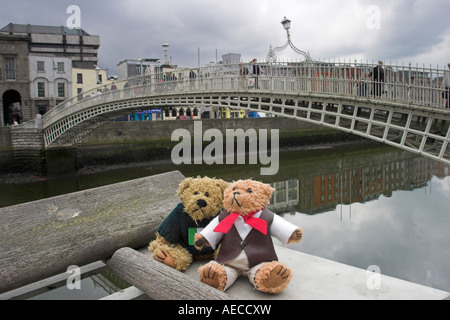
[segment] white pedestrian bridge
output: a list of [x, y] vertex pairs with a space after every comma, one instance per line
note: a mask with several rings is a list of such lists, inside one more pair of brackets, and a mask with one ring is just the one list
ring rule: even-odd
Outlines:
[[91, 90], [62, 103], [43, 116], [44, 139], [46, 147], [78, 128], [78, 134], [91, 130], [107, 119], [139, 110], [161, 108], [163, 116], [168, 117], [181, 110], [197, 116], [202, 107], [243, 109], [249, 112], [264, 112], [274, 116], [284, 117], [321, 125], [348, 132], [445, 162], [450, 164], [450, 109], [446, 108], [445, 89], [441, 86], [445, 71], [440, 69], [403, 65], [383, 65], [384, 79], [376, 79], [370, 74], [377, 65], [358, 63], [302, 62], [298, 63], [260, 63], [260, 75], [252, 75], [248, 71], [254, 69], [247, 65], [218, 65], [201, 68], [181, 69], [166, 69], [161, 73], [148, 74]]

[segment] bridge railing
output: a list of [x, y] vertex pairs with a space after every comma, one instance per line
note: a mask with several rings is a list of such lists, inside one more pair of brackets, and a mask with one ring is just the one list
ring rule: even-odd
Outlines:
[[[437, 68], [386, 64], [382, 66], [383, 76], [377, 76], [374, 72], [377, 68], [377, 64], [363, 63], [350, 63], [316, 61], [312, 62], [288, 63], [260, 63], [257, 69], [250, 64], [221, 64], [199, 68], [170, 69], [160, 73], [147, 74], [143, 76], [115, 82], [109, 85], [101, 85], [96, 88], [65, 101], [44, 115], [43, 120], [44, 127], [64, 117], [86, 109], [92, 106], [110, 102], [155, 95], [186, 93], [193, 93], [227, 91], [267, 91], [288, 93], [319, 94], [375, 100], [436, 108], [445, 108], [447, 102], [444, 98], [446, 90], [443, 86], [443, 80], [446, 70]], [[253, 70], [258, 70], [257, 74], [253, 74]]]

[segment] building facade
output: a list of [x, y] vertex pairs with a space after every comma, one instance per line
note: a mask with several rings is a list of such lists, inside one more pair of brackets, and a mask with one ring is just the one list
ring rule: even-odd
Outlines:
[[35, 113], [31, 103], [29, 73], [28, 48], [29, 39], [28, 36], [19, 36], [6, 34], [0, 34], [0, 97], [1, 113], [0, 117], [1, 122], [1, 126], [12, 125], [16, 119], [20, 123], [25, 120], [26, 121], [35, 117]]
[[72, 96], [81, 98], [90, 91], [102, 85], [109, 90], [113, 81], [107, 78], [107, 70], [98, 68], [94, 69], [74, 68], [72, 70]]
[[150, 59], [144, 58], [146, 59], [126, 59], [120, 62], [117, 66], [117, 75], [119, 81], [127, 80], [129, 78], [142, 76], [156, 74], [160, 72], [160, 65], [159, 59]]
[[72, 62], [70, 58], [62, 57], [56, 57], [51, 55], [39, 54], [29, 54], [29, 62], [30, 90], [30, 94], [32, 101], [32, 105], [38, 114], [43, 114], [60, 103], [72, 97]]
[[72, 68], [91, 70], [94, 74], [98, 63], [98, 51], [100, 44], [100, 37], [89, 34], [81, 29], [70, 29], [66, 27], [28, 25], [11, 23], [0, 30], [0, 103], [2, 107], [1, 118], [1, 125], [8, 125], [13, 124], [16, 114], [10, 110], [20, 107], [20, 122], [34, 119], [37, 114], [44, 114], [57, 104], [73, 96], [73, 76]]

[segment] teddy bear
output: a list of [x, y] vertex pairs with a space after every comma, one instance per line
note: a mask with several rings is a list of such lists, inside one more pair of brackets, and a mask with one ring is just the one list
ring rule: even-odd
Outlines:
[[300, 242], [303, 235], [302, 229], [294, 225], [267, 209], [271, 197], [274, 190], [270, 185], [249, 179], [233, 182], [224, 190], [224, 210], [204, 229], [195, 238], [195, 244], [198, 249], [207, 247], [216, 248], [220, 245], [215, 260], [199, 268], [198, 272], [200, 281], [222, 291], [227, 290], [240, 275], [247, 275], [251, 283], [261, 292], [276, 294], [285, 290], [290, 282], [292, 275], [291, 269], [286, 265], [278, 260], [271, 236], [276, 238], [286, 245], [293, 242]]
[[194, 245], [194, 240], [195, 234], [208, 225], [211, 220], [219, 214], [223, 207], [223, 197], [224, 189], [229, 185], [226, 181], [219, 179], [204, 177], [199, 177], [195, 178], [186, 178], [179, 185], [177, 193], [181, 201], [172, 211], [162, 223], [157, 230], [156, 239], [149, 243], [148, 249], [152, 252], [153, 258], [179, 271], [184, 271], [189, 267], [193, 260], [212, 259], [214, 251], [212, 248], [205, 248], [197, 250]]

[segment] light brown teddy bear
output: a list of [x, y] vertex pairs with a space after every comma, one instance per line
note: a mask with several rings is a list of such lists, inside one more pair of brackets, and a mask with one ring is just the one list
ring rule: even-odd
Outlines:
[[201, 281], [220, 290], [224, 291], [230, 287], [241, 274], [247, 275], [251, 283], [260, 291], [268, 293], [278, 293], [283, 291], [288, 285], [292, 276], [290, 268], [278, 260], [274, 247], [271, 236], [278, 238], [282, 243], [287, 244], [294, 242], [300, 242], [302, 238], [302, 230], [278, 216], [266, 208], [274, 190], [270, 185], [251, 180], [240, 180], [229, 185], [224, 192], [224, 209], [200, 234], [196, 235], [195, 243], [198, 249], [206, 247], [216, 248], [221, 243], [216, 260], [209, 263], [199, 268], [198, 273]]
[[159, 227], [157, 231], [156, 239], [150, 243], [148, 248], [155, 259], [167, 265], [180, 271], [186, 270], [194, 259], [212, 259], [214, 251], [212, 248], [195, 249], [194, 240], [195, 234], [200, 232], [202, 228], [206, 227], [212, 219], [218, 215], [223, 207], [223, 191], [229, 184], [223, 180], [204, 177], [198, 177], [196, 178], [187, 178], [179, 185], [178, 194], [181, 201], [162, 223]]

